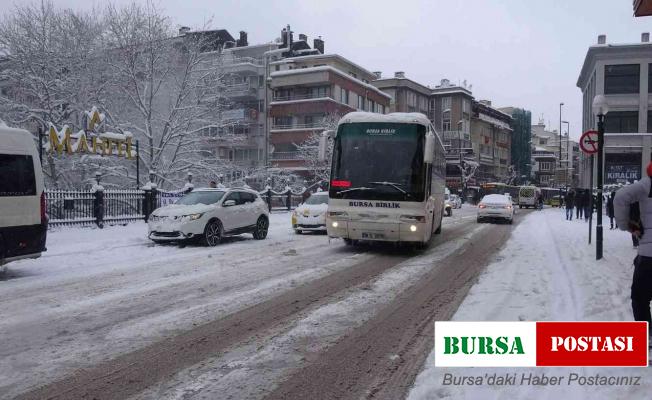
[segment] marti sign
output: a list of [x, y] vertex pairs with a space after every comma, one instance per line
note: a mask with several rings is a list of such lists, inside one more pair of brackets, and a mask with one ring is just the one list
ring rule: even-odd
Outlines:
[[130, 159], [136, 156], [135, 151], [133, 151], [132, 135], [129, 131], [123, 134], [108, 132], [97, 133], [93, 131], [103, 123], [104, 115], [100, 113], [94, 106], [91, 111], [86, 113], [86, 123], [87, 131], [81, 130], [75, 133], [66, 125], [61, 130], [57, 130], [54, 126], [50, 125], [49, 130], [49, 142], [45, 148], [51, 153], [64, 154], [71, 155], [75, 153], [81, 153], [103, 155], [117, 155], [119, 158], [123, 156]]

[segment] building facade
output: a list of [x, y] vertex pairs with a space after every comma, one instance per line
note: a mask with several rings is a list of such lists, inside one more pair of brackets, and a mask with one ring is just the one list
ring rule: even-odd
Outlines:
[[376, 78], [375, 74], [337, 54], [317, 54], [311, 55], [288, 57], [271, 62], [270, 85], [272, 97], [269, 107], [269, 119], [270, 167], [281, 168], [302, 175], [306, 174], [305, 163], [296, 147], [315, 134], [321, 133], [325, 129], [330, 128], [346, 113], [358, 110], [384, 114], [389, 110], [391, 96], [369, 83]]
[[525, 183], [530, 179], [532, 163], [531, 140], [532, 142], [532, 129], [531, 112], [522, 108], [512, 107], [505, 107], [497, 109], [513, 117], [511, 125], [512, 130], [511, 151], [511, 161], [515, 174], [517, 178], [514, 183], [521, 184]]
[[479, 165], [475, 174], [478, 184], [493, 182], [500, 182], [511, 183], [514, 179], [514, 173], [511, 167], [511, 154], [512, 120], [511, 116], [492, 107], [491, 102], [487, 100], [473, 101], [471, 121], [471, 141], [474, 152], [477, 156], [476, 161]]
[[[598, 45], [589, 46], [577, 83], [583, 95], [583, 131], [597, 128], [597, 118], [593, 112], [592, 103], [595, 95], [604, 95], [609, 105], [609, 110], [605, 117], [604, 168], [604, 184], [622, 184], [640, 179], [645, 172], [645, 168], [650, 161], [652, 149], [652, 45], [649, 40], [649, 33], [642, 33], [640, 43], [626, 44], [607, 44], [605, 35], [598, 36]], [[590, 158], [582, 156], [580, 162], [579, 186], [584, 187], [590, 186]], [[596, 183], [595, 176], [592, 183]]]

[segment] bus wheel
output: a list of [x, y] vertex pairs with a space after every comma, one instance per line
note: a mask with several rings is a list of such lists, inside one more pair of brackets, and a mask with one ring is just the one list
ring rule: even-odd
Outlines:
[[347, 246], [352, 246], [356, 244], [356, 241], [352, 239], [346, 238], [344, 238], [344, 241]]
[[441, 234], [442, 230], [442, 228], [443, 216], [441, 216], [439, 221], [439, 225], [435, 231], [434, 230], [434, 234]]

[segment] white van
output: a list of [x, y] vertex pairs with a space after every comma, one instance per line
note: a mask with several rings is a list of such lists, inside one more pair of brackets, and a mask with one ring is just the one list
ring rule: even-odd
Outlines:
[[43, 177], [38, 152], [32, 135], [27, 131], [20, 129], [15, 129], [0, 125], [0, 265], [16, 260], [26, 258], [38, 258], [45, 249], [47, 226], [47, 218]]
[[519, 208], [523, 208], [523, 207], [527, 208], [531, 207], [535, 208], [537, 204], [537, 200], [541, 192], [539, 188], [534, 186], [521, 186], [519, 190], [519, 195], [518, 202]]

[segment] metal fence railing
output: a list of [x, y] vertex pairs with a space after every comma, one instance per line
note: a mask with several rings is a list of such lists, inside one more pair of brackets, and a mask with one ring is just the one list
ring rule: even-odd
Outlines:
[[[181, 197], [192, 189], [192, 185], [187, 186], [183, 189], [178, 191], [159, 191], [153, 185], [144, 190], [128, 190], [104, 189], [99, 185], [93, 189], [85, 191], [49, 189], [45, 190], [49, 225], [54, 226], [77, 225], [88, 225], [95, 224], [101, 227], [106, 223], [117, 224], [140, 220], [147, 220], [152, 211], [160, 207], [175, 203]], [[267, 204], [270, 211], [292, 210], [305, 200], [310, 194], [310, 190], [304, 188], [296, 193], [288, 187], [282, 191], [278, 192], [268, 188], [258, 193]]]

